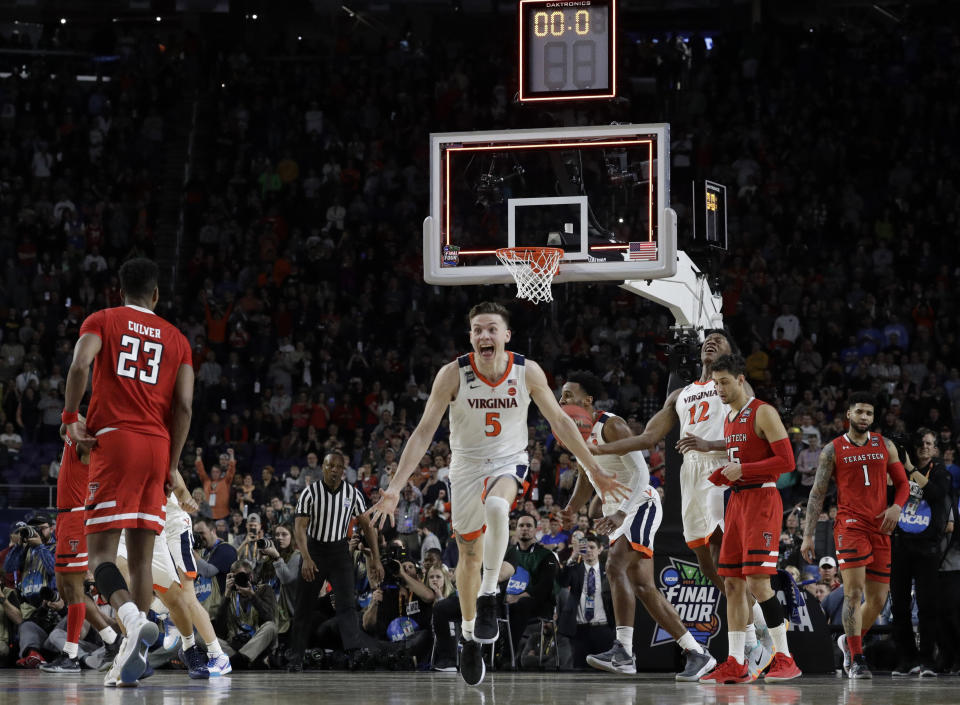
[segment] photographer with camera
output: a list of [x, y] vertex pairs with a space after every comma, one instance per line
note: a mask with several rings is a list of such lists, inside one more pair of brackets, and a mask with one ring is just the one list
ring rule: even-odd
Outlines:
[[[438, 597], [420, 578], [418, 566], [407, 556], [405, 548], [394, 543], [390, 548], [389, 556], [384, 562], [384, 580], [374, 588], [370, 603], [364, 613], [362, 622], [364, 630], [378, 639], [386, 639], [393, 642], [409, 640], [406, 645], [408, 653], [421, 661], [428, 657], [431, 644], [428, 633], [432, 620], [433, 603]], [[405, 617], [410, 620], [397, 621]]]
[[216, 615], [225, 593], [226, 585], [226, 577], [237, 558], [237, 551], [232, 545], [220, 539], [215, 532], [213, 520], [200, 518], [193, 521], [193, 542], [197, 571], [194, 587], [198, 599], [211, 618]]
[[345, 458], [338, 452], [331, 452], [324, 457], [322, 478], [309, 484], [298, 498], [294, 533], [302, 558], [302, 563], [295, 610], [297, 617], [291, 633], [292, 658], [288, 669], [294, 672], [302, 670], [302, 660], [313, 625], [318, 594], [326, 579], [331, 584], [336, 607], [337, 619], [342, 642], [347, 652], [359, 649], [365, 644], [357, 616], [353, 557], [348, 549], [347, 532], [351, 520], [354, 516], [372, 553], [367, 568], [371, 583], [379, 583], [383, 578], [383, 567], [380, 562], [377, 534], [366, 515], [363, 495], [354, 487], [344, 482]]
[[261, 561], [259, 575], [260, 581], [271, 586], [275, 594], [277, 605], [276, 623], [279, 637], [285, 641], [292, 624], [296, 597], [295, 590], [301, 567], [302, 558], [300, 553], [293, 544], [293, 530], [289, 524], [280, 524], [273, 530], [273, 539], [264, 538], [257, 541], [257, 547]]
[[249, 560], [240, 559], [233, 563], [231, 570], [226, 576], [224, 597], [214, 620], [215, 632], [226, 636], [219, 639], [223, 651], [229, 656], [233, 668], [239, 670], [247, 669], [271, 651], [276, 643], [277, 633], [275, 599], [273, 591], [269, 585], [257, 583], [253, 575], [254, 565]]
[[246, 536], [237, 549], [237, 554], [239, 559], [247, 560], [257, 566], [259, 559], [257, 543], [264, 539], [261, 518], [258, 513], [250, 513], [246, 519]]
[[45, 515], [38, 514], [26, 523], [18, 523], [16, 528], [19, 536], [19, 545], [11, 547], [4, 562], [3, 571], [13, 576], [20, 598], [38, 608], [41, 602], [40, 591], [45, 587], [52, 590], [55, 585], [55, 542], [49, 520]]

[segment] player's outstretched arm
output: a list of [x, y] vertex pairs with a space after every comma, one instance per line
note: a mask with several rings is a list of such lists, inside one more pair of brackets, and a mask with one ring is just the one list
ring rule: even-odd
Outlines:
[[396, 473], [385, 490], [381, 494], [381, 499], [364, 513], [381, 529], [387, 520], [394, 524], [394, 515], [401, 490], [405, 486], [420, 460], [427, 451], [443, 416], [459, 389], [459, 374], [457, 364], [455, 360], [441, 368], [436, 377], [422, 416], [416, 428], [409, 438], [401, 456]]
[[808, 500], [804, 533], [804, 537], [801, 547], [801, 553], [808, 562], [813, 563], [816, 559], [814, 551], [814, 542], [816, 526], [823, 507], [824, 499], [829, 487], [835, 466], [835, 449], [833, 443], [828, 443], [822, 450], [818, 462], [818, 466]]
[[[97, 335], [90, 333], [86, 333], [79, 338], [74, 350], [74, 355], [66, 378], [64, 411], [68, 413], [78, 411], [80, 403], [87, 388], [89, 369], [102, 346], [101, 338]], [[84, 419], [67, 424], [67, 429], [72, 439], [80, 445], [84, 445], [87, 450], [96, 442], [95, 438], [89, 435]]]
[[598, 445], [594, 451], [598, 454], [606, 454], [621, 455], [633, 451], [638, 451], [651, 449], [669, 433], [677, 421], [675, 404], [681, 390], [674, 390], [667, 398], [663, 406], [647, 423], [642, 433], [636, 436], [632, 435], [625, 438], [612, 441]]
[[[630, 497], [624, 500], [621, 505], [621, 509], [626, 508], [632, 499], [645, 492], [649, 488], [650, 474], [646, 462], [638, 451], [632, 451], [621, 455], [621, 462], [633, 471], [636, 478], [636, 482]], [[603, 426], [604, 440], [613, 441], [629, 440], [634, 437], [630, 428], [622, 418], [614, 417]]]
[[623, 499], [629, 496], [631, 489], [623, 485], [602, 470], [590, 451], [580, 432], [571, 418], [563, 411], [549, 386], [545, 374], [538, 364], [527, 359], [526, 381], [531, 396], [538, 408], [550, 425], [553, 432], [566, 448], [571, 451], [592, 479], [593, 483], [603, 498], [610, 496], [616, 499]]

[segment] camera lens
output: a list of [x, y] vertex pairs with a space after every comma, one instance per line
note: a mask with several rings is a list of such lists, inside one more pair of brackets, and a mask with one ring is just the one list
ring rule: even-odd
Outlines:
[[244, 572], [239, 572], [234, 575], [234, 581], [237, 586], [245, 588], [250, 586], [250, 578], [248, 574]]

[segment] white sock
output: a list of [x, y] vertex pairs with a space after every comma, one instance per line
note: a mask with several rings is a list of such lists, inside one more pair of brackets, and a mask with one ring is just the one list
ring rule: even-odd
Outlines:
[[509, 541], [509, 503], [501, 497], [494, 496], [486, 498], [484, 507], [486, 528], [483, 538], [483, 573], [480, 590], [480, 595], [497, 594], [497, 588], [498, 576]]
[[762, 631], [768, 628], [764, 615], [759, 602], [755, 602], [752, 608], [753, 622], [757, 630]]
[[216, 638], [206, 644], [207, 653], [210, 658], [216, 658], [220, 656], [223, 652], [218, 640]]
[[474, 641], [474, 634], [475, 618], [468, 620], [463, 618], [461, 625], [461, 629], [463, 636], [465, 640]]
[[758, 641], [756, 633], [756, 628], [754, 624], [748, 624], [745, 631], [746, 636], [745, 647], [748, 652], [754, 648], [757, 645]]
[[633, 637], [634, 627], [618, 626], [616, 628], [616, 639], [623, 647], [629, 655], [633, 656]]
[[728, 631], [728, 655], [734, 657], [739, 664], [745, 663], [744, 653], [745, 643], [745, 632], [741, 631]]
[[182, 646], [185, 651], [195, 645], [195, 636], [191, 633], [189, 636], [181, 633]]
[[117, 633], [110, 627], [108, 626], [98, 632], [103, 642], [108, 645], [113, 644], [117, 638]]
[[76, 659], [78, 654], [78, 643], [66, 642], [62, 652], [72, 659]]
[[784, 620], [779, 626], [769, 629], [770, 634], [773, 641], [776, 652], [789, 656], [790, 652], [788, 647], [786, 623]]
[[677, 641], [678, 645], [685, 651], [691, 651], [695, 653], [702, 653], [703, 651], [699, 643], [698, 643], [690, 632], [685, 632]]
[[131, 621], [135, 619], [141, 613], [134, 602], [128, 601], [120, 606], [120, 607], [117, 611], [117, 617], [123, 622], [125, 626]]

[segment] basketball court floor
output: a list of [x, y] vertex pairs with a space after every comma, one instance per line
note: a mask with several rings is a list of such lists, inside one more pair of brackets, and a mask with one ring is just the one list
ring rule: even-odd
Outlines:
[[456, 674], [316, 671], [299, 674], [248, 672], [209, 681], [190, 681], [183, 672], [159, 672], [133, 689], [103, 688], [102, 674], [88, 673], [76, 676], [55, 676], [33, 671], [0, 670], [0, 703], [31, 705], [116, 705], [132, 703], [139, 705], [240, 705], [252, 704], [279, 705], [334, 703], [341, 705], [535, 705], [540, 704], [587, 705], [897, 705], [904, 704], [945, 705], [959, 702], [957, 678], [893, 679], [887, 675], [876, 676], [872, 681], [855, 681], [829, 676], [806, 677], [784, 684], [707, 685], [675, 682], [667, 673], [622, 677], [588, 673], [492, 673], [480, 687], [467, 687]]

